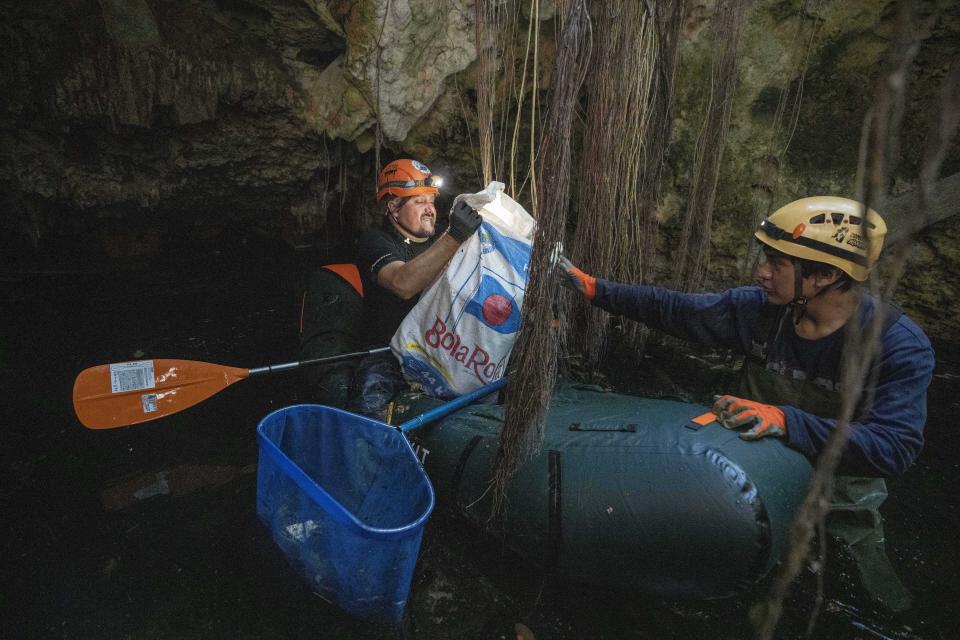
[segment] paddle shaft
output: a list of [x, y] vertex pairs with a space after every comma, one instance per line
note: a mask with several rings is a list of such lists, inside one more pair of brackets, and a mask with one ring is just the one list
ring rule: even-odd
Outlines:
[[281, 364], [252, 368], [247, 370], [249, 376], [268, 374], [292, 370], [303, 367], [320, 364], [328, 364], [346, 360], [354, 359], [366, 356], [389, 352], [391, 347], [380, 347], [366, 351], [354, 352], [285, 363]]
[[504, 377], [476, 390], [472, 391], [400, 424], [396, 428], [404, 433], [423, 426], [448, 415], [452, 412], [477, 400], [501, 389], [507, 384], [508, 378]]

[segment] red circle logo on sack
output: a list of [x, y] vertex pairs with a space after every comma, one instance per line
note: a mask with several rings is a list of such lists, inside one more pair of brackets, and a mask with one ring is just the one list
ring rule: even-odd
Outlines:
[[512, 310], [512, 301], [508, 298], [499, 294], [492, 294], [485, 299], [482, 305], [482, 312], [484, 321], [491, 326], [498, 326], [503, 324], [510, 318]]

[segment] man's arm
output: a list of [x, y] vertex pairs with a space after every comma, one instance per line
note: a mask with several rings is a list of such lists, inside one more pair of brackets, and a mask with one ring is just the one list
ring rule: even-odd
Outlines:
[[577, 268], [564, 256], [560, 256], [558, 263], [561, 282], [566, 286], [577, 291], [592, 304], [611, 313], [624, 316], [676, 337], [711, 346], [719, 346], [736, 349], [745, 353], [749, 351], [759, 312], [765, 302], [765, 296], [758, 287], [741, 287], [720, 293], [700, 294], [685, 293], [652, 286], [618, 283], [589, 275]]
[[455, 254], [461, 243], [454, 239], [448, 234], [444, 234], [428, 249], [422, 254], [407, 262], [397, 260], [383, 266], [377, 273], [377, 280], [378, 284], [398, 297], [405, 300], [409, 299], [419, 294], [431, 284], [439, 275], [451, 257]]
[[377, 281], [380, 286], [402, 299], [407, 300], [419, 294], [435, 280], [462, 243], [473, 235], [482, 222], [481, 216], [465, 202], [461, 200], [456, 202], [451, 211], [448, 229], [428, 250], [408, 262], [394, 261], [382, 266], [377, 273]]
[[[856, 416], [850, 425], [850, 441], [842, 456], [838, 471], [844, 475], [887, 476], [899, 475], [912, 465], [923, 446], [923, 430], [926, 419], [926, 393], [934, 370], [934, 355], [927, 337], [910, 321], [902, 319], [885, 335], [878, 379], [873, 403], [866, 415]], [[833, 419], [824, 419], [788, 406], [781, 406], [786, 419], [789, 445], [813, 458], [822, 450], [837, 422]]]
[[595, 305], [617, 315], [622, 315], [679, 338], [707, 345], [731, 348], [744, 352], [748, 350], [758, 315], [764, 301], [762, 292], [754, 287], [741, 287], [720, 293], [698, 294], [684, 293], [654, 286], [622, 284], [596, 278], [596, 295], [591, 302]]

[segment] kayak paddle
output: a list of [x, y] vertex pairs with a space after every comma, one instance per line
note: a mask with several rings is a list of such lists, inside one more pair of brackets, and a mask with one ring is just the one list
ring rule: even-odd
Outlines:
[[94, 366], [83, 371], [75, 379], [73, 391], [73, 403], [77, 417], [84, 426], [91, 429], [106, 429], [129, 426], [171, 415], [201, 402], [235, 383], [248, 377], [291, 370], [306, 366], [332, 363], [387, 352], [389, 346], [374, 349], [275, 365], [246, 369], [190, 360], [161, 359], [132, 361]]

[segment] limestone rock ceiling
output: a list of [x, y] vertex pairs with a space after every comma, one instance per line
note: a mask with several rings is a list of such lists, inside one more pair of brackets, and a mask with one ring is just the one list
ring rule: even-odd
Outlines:
[[[67, 237], [114, 254], [153, 249], [169, 233], [211, 233], [228, 225], [253, 226], [297, 244], [345, 237], [374, 216], [371, 187], [376, 123], [390, 152], [415, 154], [446, 174], [453, 193], [479, 188], [474, 93], [475, 67], [474, 3], [469, 0], [0, 0], [0, 255], [11, 241], [27, 252]], [[778, 204], [811, 193], [853, 193], [861, 125], [897, 21], [895, 0], [827, 0], [817, 4], [756, 0], [741, 48], [740, 70], [711, 227], [710, 289], [749, 280], [739, 261], [758, 200]], [[664, 183], [659, 207], [660, 262], [666, 266], [688, 193], [694, 147], [710, 92], [713, 48], [708, 34], [716, 2], [690, 3], [680, 46], [679, 86], [671, 146], [664, 160]], [[912, 70], [897, 170], [889, 194], [898, 197], [914, 189], [930, 115], [944, 77], [958, 56], [960, 3], [918, 2], [921, 47]], [[923, 239], [902, 290], [913, 292], [904, 307], [925, 317], [926, 327], [950, 325], [945, 333], [957, 334], [958, 306], [956, 240], [960, 217], [952, 216]], [[555, 3], [542, 0], [538, 90], [549, 86]], [[528, 20], [523, 3], [502, 3], [515, 9], [515, 51], [501, 59], [501, 77], [522, 66]], [[955, 142], [944, 158], [943, 177], [960, 172], [960, 154]], [[523, 172], [529, 130], [519, 135], [518, 172]], [[509, 143], [513, 121], [500, 118]], [[508, 89], [499, 107], [510, 111]]]
[[56, 227], [63, 210], [127, 216], [155, 209], [173, 212], [213, 203], [219, 210], [288, 210], [312, 231], [324, 223], [322, 205], [310, 221], [302, 203], [329, 189], [313, 184], [344, 158], [331, 159], [331, 140], [349, 141], [353, 158], [371, 146], [378, 110], [383, 138], [389, 143], [402, 141], [443, 92], [445, 77], [465, 69], [475, 57], [471, 11], [462, 2], [438, 3], [427, 0], [81, 0], [22, 3], [3, 0], [3, 60], [0, 182], [15, 219], [2, 222], [37, 241]]

